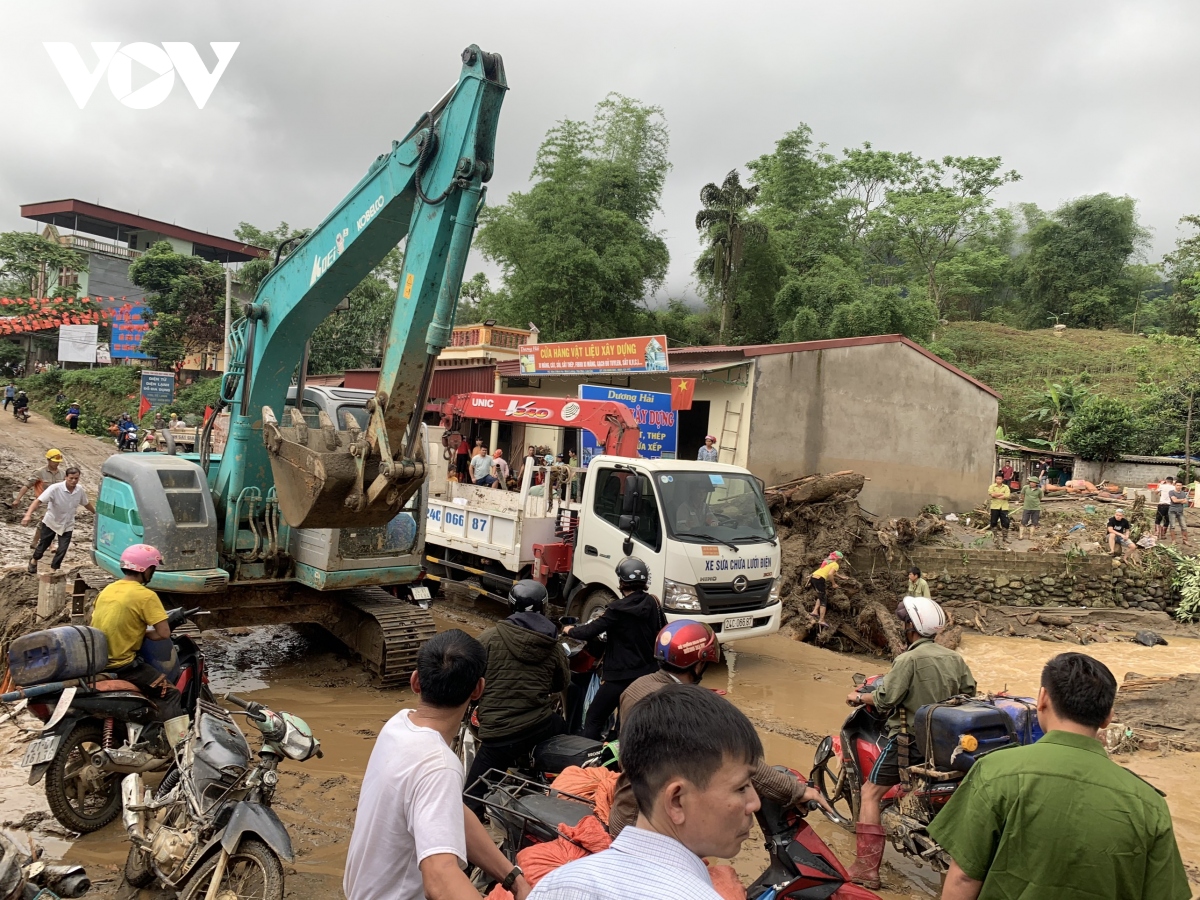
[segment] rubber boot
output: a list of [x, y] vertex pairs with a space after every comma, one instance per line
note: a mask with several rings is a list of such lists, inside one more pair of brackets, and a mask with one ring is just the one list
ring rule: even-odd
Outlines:
[[173, 748], [182, 740], [187, 736], [190, 724], [190, 720], [187, 715], [183, 715], [167, 720], [163, 725], [166, 738], [169, 746]]
[[856, 824], [855, 830], [857, 837], [856, 859], [848, 871], [851, 881], [872, 890], [878, 890], [881, 886], [879, 870], [886, 843], [885, 829], [880, 825]]
[[1019, 527], [1019, 539], [1023, 540], [1025, 537], [1025, 533], [1026, 531], [1025, 526], [1021, 525]]

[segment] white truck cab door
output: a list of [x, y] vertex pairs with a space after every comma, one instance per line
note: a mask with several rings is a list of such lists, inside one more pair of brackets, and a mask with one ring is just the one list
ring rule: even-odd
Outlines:
[[638, 511], [638, 523], [633, 535], [633, 555], [641, 559], [648, 565], [651, 577], [649, 591], [657, 596], [661, 595], [666, 553], [666, 537], [654, 490], [647, 473], [624, 464], [619, 469], [610, 464], [594, 463], [588, 469], [589, 490], [585, 496], [584, 508], [580, 512], [581, 521], [576, 543], [573, 566], [574, 574], [585, 584], [601, 584], [607, 586], [614, 596], [618, 595], [615, 567], [624, 556], [621, 546], [627, 535], [618, 528], [626, 491], [632, 487], [633, 479], [637, 479], [641, 493]]

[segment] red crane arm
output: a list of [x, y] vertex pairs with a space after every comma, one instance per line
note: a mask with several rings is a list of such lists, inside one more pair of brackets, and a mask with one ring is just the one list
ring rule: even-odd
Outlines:
[[459, 419], [464, 418], [587, 429], [603, 446], [606, 455], [637, 458], [640, 430], [632, 411], [625, 405], [619, 402], [553, 397], [472, 392], [455, 395], [441, 405], [441, 426], [449, 431], [455, 428]]

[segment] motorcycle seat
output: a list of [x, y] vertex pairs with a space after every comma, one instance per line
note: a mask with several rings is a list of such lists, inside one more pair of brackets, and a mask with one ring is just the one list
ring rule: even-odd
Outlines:
[[140, 688], [131, 682], [115, 678], [99, 679], [95, 682], [94, 689], [100, 692], [131, 691], [137, 693], [141, 693]]
[[514, 805], [523, 813], [555, 829], [562, 825], [576, 826], [584, 818], [594, 812], [589, 805], [576, 801], [537, 794], [520, 797]]

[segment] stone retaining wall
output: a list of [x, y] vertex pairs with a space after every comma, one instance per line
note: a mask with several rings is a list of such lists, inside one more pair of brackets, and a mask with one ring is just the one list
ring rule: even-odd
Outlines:
[[1171, 587], [1169, 578], [1147, 576], [1128, 567], [1115, 567], [1105, 554], [1082, 559], [1061, 554], [1033, 554], [991, 550], [923, 548], [907, 559], [889, 564], [883, 551], [856, 550], [849, 557], [853, 575], [861, 579], [885, 580], [897, 594], [903, 593], [908, 566], [917, 565], [929, 583], [936, 601], [975, 601], [999, 605], [1044, 607], [1066, 605], [1099, 608], [1140, 608], [1145, 610], [1175, 612], [1180, 598]]

